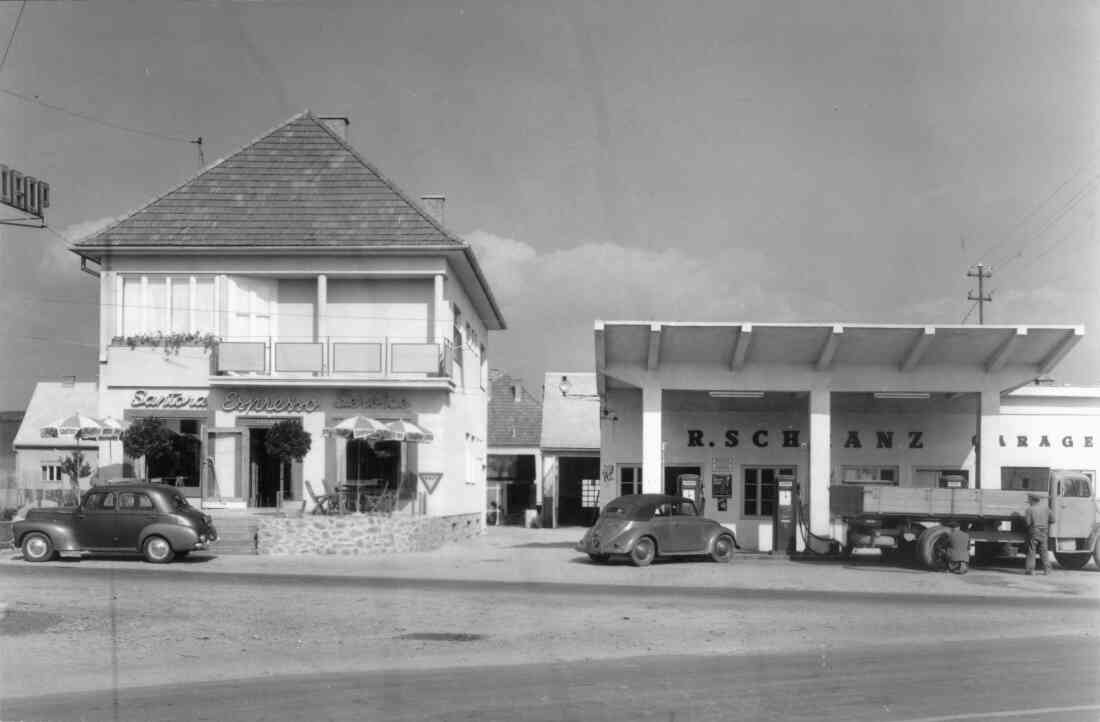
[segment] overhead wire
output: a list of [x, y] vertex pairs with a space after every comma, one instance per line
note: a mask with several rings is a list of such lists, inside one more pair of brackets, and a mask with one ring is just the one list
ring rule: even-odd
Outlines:
[[64, 107], [43, 101], [38, 95], [29, 95], [5, 88], [0, 88], [0, 93], [62, 113], [113, 129], [168, 141], [186, 143], [198, 143], [200, 139], [193, 139], [151, 131], [124, 125], [100, 118], [87, 113], [70, 110]]
[[18, 13], [10, 35], [2, 56], [0, 59], [0, 70], [2, 70], [7, 58], [17, 32], [20, 22], [22, 16], [26, 6], [26, 0], [23, 0]]

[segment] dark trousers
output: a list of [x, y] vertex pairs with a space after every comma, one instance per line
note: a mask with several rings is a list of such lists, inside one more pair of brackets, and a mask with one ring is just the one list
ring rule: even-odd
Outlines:
[[1051, 564], [1048, 552], [1048, 532], [1046, 528], [1032, 530], [1029, 533], [1025, 566], [1025, 570], [1032, 573], [1035, 569], [1035, 562], [1036, 554], [1038, 554], [1045, 573], [1051, 571]]

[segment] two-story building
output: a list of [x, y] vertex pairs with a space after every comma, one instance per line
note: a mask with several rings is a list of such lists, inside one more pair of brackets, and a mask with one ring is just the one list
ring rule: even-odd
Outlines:
[[[305, 481], [319, 492], [325, 483], [372, 479], [400, 490], [400, 509], [436, 516], [484, 510], [489, 332], [504, 329], [504, 320], [472, 249], [442, 224], [442, 197], [411, 198], [381, 174], [325, 122], [306, 111], [72, 248], [98, 274], [100, 290], [98, 414], [131, 422], [144, 416], [162, 419], [175, 434], [176, 453], [165, 455], [145, 475], [173, 479], [210, 503], [263, 508], [308, 499]], [[348, 438], [324, 432], [356, 414], [387, 423], [405, 419], [432, 433], [431, 442]], [[280, 468], [264, 444], [269, 427], [286, 417], [299, 419], [313, 442], [303, 461]], [[130, 464], [103, 462], [122, 458], [120, 445], [100, 455], [102, 479], [133, 474]]]

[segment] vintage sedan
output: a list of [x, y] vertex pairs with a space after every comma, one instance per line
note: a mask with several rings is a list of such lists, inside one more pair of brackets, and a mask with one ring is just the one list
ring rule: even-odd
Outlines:
[[717, 562], [731, 562], [735, 550], [740, 548], [732, 531], [713, 520], [700, 515], [693, 501], [682, 497], [658, 494], [623, 495], [610, 502], [603, 508], [595, 524], [587, 532], [575, 548], [587, 554], [594, 562], [602, 563], [614, 556], [627, 556], [635, 566], [647, 566], [657, 557], [706, 555]]
[[172, 486], [147, 483], [132, 483], [93, 487], [84, 494], [79, 505], [73, 508], [30, 509], [25, 518], [12, 524], [12, 546], [22, 550], [25, 561], [44, 562], [61, 555], [83, 555], [95, 553], [141, 553], [150, 563], [167, 563], [192, 551], [206, 549], [218, 536], [209, 516], [190, 505], [181, 492]]

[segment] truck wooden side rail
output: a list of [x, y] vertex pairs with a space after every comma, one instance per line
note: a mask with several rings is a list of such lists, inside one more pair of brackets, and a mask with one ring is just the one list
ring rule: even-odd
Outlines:
[[[979, 563], [991, 560], [1005, 544], [1022, 546], [1027, 543], [1023, 519], [1030, 491], [944, 488], [910, 488], [875, 485], [838, 486], [830, 488], [830, 506], [833, 517], [844, 521], [848, 527], [845, 549], [876, 548], [887, 554], [913, 555], [928, 568], [941, 569], [946, 565], [947, 528], [944, 523], [954, 519], [969, 534]], [[1046, 491], [1040, 494], [1054, 511], [1055, 521], [1050, 531], [1050, 547], [1061, 567], [1071, 569], [1082, 569], [1093, 556], [1100, 567], [1100, 504], [1095, 500], [1092, 478], [1077, 472], [1050, 470]]]

